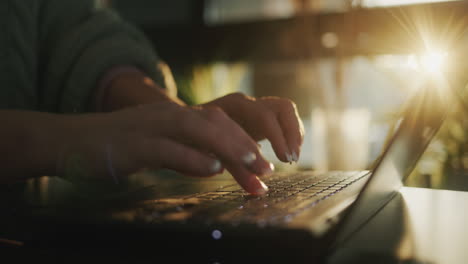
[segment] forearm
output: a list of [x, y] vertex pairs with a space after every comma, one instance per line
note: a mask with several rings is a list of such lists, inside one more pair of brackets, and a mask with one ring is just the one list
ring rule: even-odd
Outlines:
[[0, 130], [0, 183], [14, 182], [28, 178], [46, 175], [55, 175], [56, 171], [55, 168], [57, 157], [61, 143], [66, 136], [61, 125], [63, 117], [59, 115], [35, 112], [21, 111], [0, 110], [0, 122], [3, 126]]
[[112, 111], [128, 107], [164, 101], [175, 101], [179, 104], [183, 105], [184, 103], [176, 98], [171, 98], [166, 92], [166, 91], [143, 73], [136, 71], [129, 71], [121, 74], [112, 79], [106, 87], [102, 87], [99, 89], [105, 89], [102, 93], [96, 100], [96, 108], [104, 112]]

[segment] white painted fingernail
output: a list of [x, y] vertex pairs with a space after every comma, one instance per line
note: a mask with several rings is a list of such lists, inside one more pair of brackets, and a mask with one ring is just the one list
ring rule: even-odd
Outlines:
[[292, 157], [289, 153], [285, 153], [286, 158], [289, 163], [293, 162], [292, 161]]
[[260, 187], [256, 192], [256, 194], [261, 195], [265, 194], [268, 190], [268, 188], [264, 182], [259, 179], [258, 178], [257, 176], [257, 180], [258, 179], [261, 185], [261, 189]]
[[274, 164], [270, 163], [269, 162], [269, 167], [271, 172], [274, 172], [275, 168]]
[[256, 153], [250, 152], [249, 153], [243, 156], [242, 159], [243, 162], [248, 165], [251, 165], [257, 158], [255, 154]]
[[298, 161], [298, 156], [295, 151], [293, 151], [292, 156], [292, 160], [297, 163]]
[[268, 176], [272, 174], [273, 174], [275, 168], [273, 164], [271, 163], [269, 163], [269, 167], [264, 170], [262, 175], [264, 176]]
[[219, 160], [215, 160], [211, 166], [210, 170], [211, 170], [212, 173], [218, 173], [220, 171], [222, 166], [220, 161]]

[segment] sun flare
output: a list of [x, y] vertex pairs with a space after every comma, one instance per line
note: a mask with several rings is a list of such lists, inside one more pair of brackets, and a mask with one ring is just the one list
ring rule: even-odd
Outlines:
[[428, 74], [438, 74], [444, 72], [447, 65], [447, 61], [448, 53], [443, 51], [437, 50], [433, 50], [417, 55], [413, 54], [408, 57], [407, 65], [411, 68]]
[[445, 69], [446, 64], [447, 52], [441, 51], [436, 51], [429, 51], [419, 56], [419, 64], [421, 69], [429, 73], [439, 73], [444, 71]]

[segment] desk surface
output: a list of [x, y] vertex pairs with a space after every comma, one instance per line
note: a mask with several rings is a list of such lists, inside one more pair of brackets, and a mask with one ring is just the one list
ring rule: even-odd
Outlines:
[[445, 263], [467, 263], [468, 253], [467, 247], [468, 239], [468, 192], [464, 192], [403, 187], [400, 195], [396, 197], [338, 250], [330, 259], [329, 263]]

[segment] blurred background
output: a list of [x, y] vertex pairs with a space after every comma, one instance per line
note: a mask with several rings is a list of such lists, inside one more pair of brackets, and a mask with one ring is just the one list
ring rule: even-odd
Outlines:
[[[142, 29], [153, 43], [156, 50], [171, 68], [179, 90], [179, 97], [190, 104], [202, 103], [226, 94], [239, 91], [254, 96], [280, 96], [289, 98], [296, 102], [306, 130], [305, 141], [298, 164], [286, 165], [279, 163], [267, 142], [261, 142], [264, 154], [281, 170], [306, 169], [329, 170], [359, 170], [369, 168], [379, 155], [404, 104], [414, 90], [425, 85], [432, 76], [443, 73], [447, 82], [447, 94], [456, 89], [463, 91], [468, 76], [467, 57], [468, 35], [467, 28], [468, 1], [408, 0], [169, 0], [109, 0], [103, 2], [117, 10], [122, 16]], [[412, 186], [464, 190], [468, 190], [468, 183], [464, 171], [468, 167], [466, 119], [464, 109], [454, 104], [453, 112], [431, 145], [408, 182]]]

